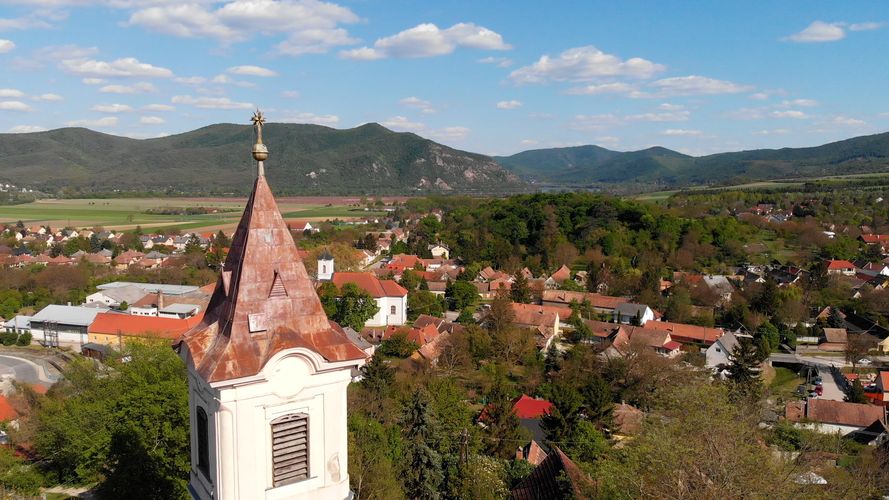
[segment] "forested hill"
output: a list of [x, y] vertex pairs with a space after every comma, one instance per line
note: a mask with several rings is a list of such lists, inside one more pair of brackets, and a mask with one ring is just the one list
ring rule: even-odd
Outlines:
[[654, 183], [676, 187], [697, 184], [731, 183], [782, 178], [799, 178], [885, 171], [889, 168], [889, 132], [874, 135], [858, 137], [814, 147], [800, 148], [765, 149], [715, 154], [701, 157], [693, 157], [660, 147], [630, 152], [617, 152], [594, 145], [526, 151], [511, 156], [495, 158], [501, 165], [528, 180], [561, 184], [604, 183]]
[[[253, 140], [252, 127], [245, 125], [217, 124], [189, 132], [162, 138], [141, 140], [109, 135], [82, 128], [68, 128], [30, 134], [0, 134], [0, 181], [50, 193], [77, 194], [123, 192], [164, 192], [172, 194], [248, 194], [255, 171], [250, 153]], [[315, 125], [268, 123], [264, 130], [264, 141], [271, 149], [265, 172], [278, 195], [317, 194], [417, 194], [435, 192], [484, 193], [505, 193], [525, 190], [525, 183], [487, 156], [456, 150], [410, 133], [397, 133], [375, 123], [342, 130]]]

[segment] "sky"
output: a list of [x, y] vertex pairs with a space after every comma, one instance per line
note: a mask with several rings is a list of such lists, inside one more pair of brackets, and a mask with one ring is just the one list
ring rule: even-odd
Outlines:
[[746, 149], [808, 146], [889, 130], [889, 10], [879, 1], [584, 1], [410, 1], [224, 0], [0, 0], [0, 132], [24, 133], [75, 126], [141, 139], [180, 133], [218, 122], [248, 123], [253, 109], [260, 107], [270, 122], [314, 123], [341, 129], [376, 121], [393, 130], [412, 132], [460, 149], [503, 156], [524, 150], [590, 144], [626, 151], [658, 145], [695, 155]]

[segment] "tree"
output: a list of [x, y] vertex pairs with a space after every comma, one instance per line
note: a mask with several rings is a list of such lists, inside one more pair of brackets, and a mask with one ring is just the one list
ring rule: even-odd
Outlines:
[[425, 314], [437, 317], [441, 317], [444, 312], [444, 307], [438, 296], [427, 290], [417, 290], [408, 293], [408, 318], [412, 320], [417, 318], [420, 314]]
[[192, 234], [187, 241], [184, 249], [184, 253], [189, 254], [194, 254], [203, 253], [204, 249], [199, 238], [196, 234]]
[[406, 268], [403, 272], [401, 277], [400, 284], [409, 291], [414, 291], [420, 286], [421, 276], [414, 271]]
[[166, 343], [150, 344], [133, 343], [125, 348], [129, 361], [125, 363], [113, 358], [106, 360], [107, 365], [98, 365], [86, 358], [75, 359], [64, 370], [63, 377], [37, 407], [34, 417], [33, 443], [35, 451], [45, 462], [46, 468], [63, 482], [80, 484], [100, 481], [99, 494], [107, 499], [131, 496], [135, 486], [141, 498], [187, 498], [186, 487], [190, 470], [188, 390], [184, 365]]
[[362, 377], [360, 382], [361, 386], [365, 390], [367, 398], [366, 402], [371, 406], [371, 416], [376, 417], [380, 417], [383, 413], [385, 400], [391, 392], [395, 379], [395, 370], [380, 356], [373, 356], [370, 361], [363, 366], [360, 371]]
[[859, 379], [857, 377], [853, 382], [848, 394], [845, 399], [847, 402], [854, 403], [864, 404], [869, 402], [868, 398], [866, 397], [864, 389]]
[[448, 300], [449, 304], [451, 310], [463, 310], [475, 306], [479, 298], [478, 291], [474, 285], [470, 282], [462, 281], [457, 280], [453, 282], [449, 281], [446, 287], [445, 296]]
[[762, 390], [762, 384], [760, 379], [761, 371], [761, 364], [764, 358], [752, 339], [748, 337], [739, 337], [738, 342], [729, 356], [730, 363], [727, 368], [732, 398], [736, 400], [745, 399], [751, 401], [757, 400]]
[[549, 413], [542, 418], [542, 426], [549, 441], [558, 442], [567, 440], [580, 419], [583, 398], [575, 388], [567, 384], [559, 383], [554, 385], [549, 398], [553, 405]]
[[827, 319], [827, 323], [828, 327], [833, 328], [845, 328], [846, 325], [840, 311], [837, 307], [830, 307], [830, 311]]
[[443, 481], [442, 458], [436, 448], [436, 437], [439, 431], [435, 416], [427, 395], [421, 388], [413, 393], [410, 400], [404, 408], [400, 422], [404, 430], [405, 456], [404, 483], [407, 495], [411, 498], [437, 500], [440, 496], [440, 487]]
[[847, 335], [847, 342], [844, 352], [846, 361], [853, 365], [853, 370], [857, 368], [857, 363], [867, 354], [871, 346], [872, 342], [866, 334], [862, 333], [851, 334], [851, 333]]
[[516, 274], [515, 279], [510, 289], [510, 297], [513, 302], [522, 303], [531, 303], [531, 293], [527, 278], [521, 272]]
[[337, 317], [338, 303], [339, 290], [333, 282], [323, 282], [318, 289], [318, 294], [324, 310], [329, 319], [333, 319]]
[[773, 278], [768, 276], [760, 291], [753, 301], [752, 305], [754, 310], [770, 317], [776, 313], [779, 302], [779, 298], [777, 284]]
[[353, 283], [345, 283], [340, 291], [340, 296], [337, 302], [336, 313], [334, 320], [341, 325], [348, 326], [359, 332], [364, 326], [367, 320], [377, 314], [379, 308], [375, 300], [370, 294]]
[[122, 311], [126, 311], [129, 307], [129, 305], [126, 301], [122, 301], [118, 307], [118, 309]]
[[400, 331], [393, 334], [387, 339], [382, 342], [379, 347], [379, 351], [382, 355], [400, 358], [406, 358], [419, 348], [417, 344], [407, 338], [407, 333], [403, 331]]
[[587, 420], [579, 420], [576, 424], [570, 431], [563, 449], [573, 460], [582, 462], [591, 463], [608, 451], [609, 445], [602, 433], [597, 429], [593, 423]]
[[513, 402], [506, 391], [502, 381], [497, 381], [489, 392], [481, 423], [485, 425], [484, 432], [488, 439], [484, 443], [486, 453], [503, 458], [509, 457], [514, 453], [517, 443], [529, 438], [520, 425], [519, 419], [513, 411]]
[[599, 374], [595, 373], [590, 378], [588, 383], [582, 387], [580, 391], [583, 398], [584, 406], [586, 410], [586, 416], [593, 422], [601, 425], [610, 419], [613, 406], [611, 390], [610, 386]]
[[350, 411], [348, 418], [348, 432], [349, 442], [348, 446], [349, 472], [350, 484], [357, 500], [371, 499], [390, 500], [399, 500], [405, 497], [399, 478], [399, 468], [395, 464], [401, 462], [401, 434], [395, 426], [385, 426], [377, 420], [363, 416], [359, 413]]

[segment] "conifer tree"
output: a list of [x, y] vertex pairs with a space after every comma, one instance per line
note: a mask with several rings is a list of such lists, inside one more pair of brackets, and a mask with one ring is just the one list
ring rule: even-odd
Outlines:
[[405, 452], [405, 475], [404, 479], [406, 491], [408, 498], [436, 500], [440, 498], [440, 487], [443, 479], [442, 460], [440, 453], [436, 450], [435, 439], [439, 432], [433, 409], [426, 394], [419, 388], [413, 395], [404, 410], [401, 421], [404, 430]]

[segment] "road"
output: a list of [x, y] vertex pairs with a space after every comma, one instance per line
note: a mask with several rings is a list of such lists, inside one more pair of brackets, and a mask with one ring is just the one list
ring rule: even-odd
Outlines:
[[774, 362], [793, 363], [803, 364], [816, 367], [823, 381], [823, 393], [820, 399], [843, 401], [845, 396], [844, 392], [839, 385], [837, 380], [835, 380], [830, 367], [835, 366], [839, 367], [845, 365], [844, 359], [828, 359], [809, 356], [798, 356], [794, 354], [789, 354], [777, 353], [770, 356], [770, 360]]
[[29, 384], [41, 384], [46, 385], [48, 381], [42, 377], [42, 373], [37, 364], [30, 361], [16, 357], [4, 355], [0, 355], [0, 376], [12, 376], [16, 381]]

